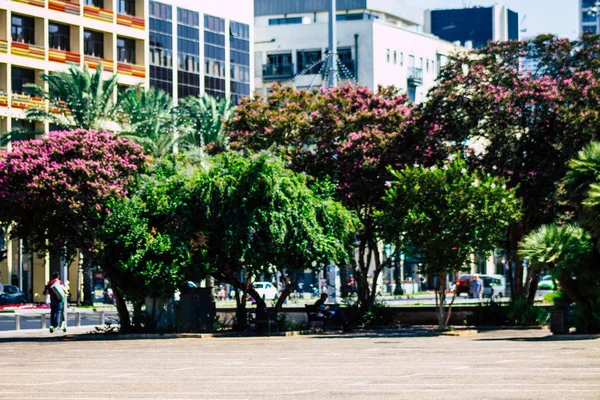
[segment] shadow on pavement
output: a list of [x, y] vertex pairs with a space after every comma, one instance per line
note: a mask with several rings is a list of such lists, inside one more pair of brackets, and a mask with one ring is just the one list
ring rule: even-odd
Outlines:
[[548, 336], [540, 337], [507, 337], [485, 338], [479, 338], [475, 340], [480, 341], [504, 341], [527, 342], [541, 342], [564, 341], [572, 341], [591, 340], [595, 340], [600, 339], [600, 335], [556, 335], [548, 334]]

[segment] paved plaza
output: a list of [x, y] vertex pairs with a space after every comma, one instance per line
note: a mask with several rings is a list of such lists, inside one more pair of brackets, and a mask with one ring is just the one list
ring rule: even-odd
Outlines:
[[460, 336], [407, 336], [401, 332], [383, 331], [379, 332], [288, 337], [79, 341], [75, 340], [51, 341], [30, 336], [19, 341], [4, 338], [0, 342], [0, 399], [87, 399], [235, 399], [264, 400], [285, 399], [415, 399], [553, 399], [600, 400], [600, 339], [551, 338], [548, 331], [499, 331]]

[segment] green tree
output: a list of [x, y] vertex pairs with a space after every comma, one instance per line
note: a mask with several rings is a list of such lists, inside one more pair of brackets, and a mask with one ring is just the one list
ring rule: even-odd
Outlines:
[[[381, 88], [376, 93], [367, 88], [348, 85], [331, 89], [308, 91], [276, 86], [267, 99], [260, 98], [244, 99], [237, 108], [229, 125], [231, 148], [255, 150], [271, 149], [287, 161], [293, 170], [305, 173], [319, 180], [329, 180], [336, 186], [335, 197], [347, 208], [355, 212], [361, 222], [356, 233], [358, 245], [356, 263], [352, 263], [354, 276], [358, 285], [358, 300], [364, 312], [373, 304], [377, 291], [377, 278], [384, 266], [379, 248], [382, 240], [381, 227], [375, 216], [385, 191], [385, 182], [392, 178], [388, 166], [399, 167], [406, 163], [420, 162], [431, 153], [439, 152], [431, 147], [438, 144], [428, 135], [423, 136], [415, 130], [409, 129], [413, 122], [411, 118], [412, 106], [406, 97], [393, 88]], [[371, 284], [368, 277], [370, 273], [375, 274]]]
[[155, 158], [159, 158], [172, 153], [177, 142], [176, 132], [181, 128], [175, 114], [172, 100], [167, 93], [159, 89], [152, 87], [146, 90], [135, 87], [121, 94], [121, 115], [123, 126], [120, 134], [144, 147], [145, 153]]
[[39, 97], [49, 102], [49, 110], [34, 107], [27, 110], [27, 118], [49, 121], [62, 129], [77, 128], [96, 130], [106, 129], [113, 131], [116, 126], [119, 108], [119, 101], [113, 101], [115, 91], [118, 84], [118, 79], [116, 75], [112, 75], [105, 80], [103, 78], [103, 68], [100, 64], [93, 73], [86, 67], [82, 69], [74, 67], [65, 72], [61, 71], [50, 74], [42, 74], [41, 78], [48, 86], [47, 90], [40, 86], [33, 84], [26, 85], [26, 93]]
[[[172, 298], [176, 290], [183, 288], [187, 281], [197, 281], [202, 275], [200, 270], [192, 264], [191, 224], [186, 201], [187, 186], [192, 182], [193, 169], [180, 158], [170, 157], [153, 166], [149, 174], [143, 176], [137, 189], [130, 197], [112, 200], [108, 207], [110, 212], [95, 237], [96, 241], [94, 257], [107, 276], [115, 293], [122, 331], [141, 330], [143, 324], [147, 330], [152, 330], [157, 317], [148, 321], [143, 317], [142, 306], [147, 298], [158, 299]], [[130, 320], [129, 312], [124, 302], [124, 297], [134, 305], [133, 321]]]
[[456, 272], [467, 267], [473, 254], [481, 254], [494, 250], [502, 239], [506, 228], [520, 217], [520, 201], [516, 199], [515, 190], [507, 189], [504, 181], [481, 173], [468, 171], [466, 163], [459, 159], [445, 164], [442, 168], [417, 166], [407, 167], [402, 171], [393, 171], [394, 179], [389, 183], [385, 198], [386, 206], [379, 216], [386, 228], [387, 239], [406, 251], [418, 248], [418, 254], [409, 254], [421, 260], [423, 272], [433, 274], [436, 279], [436, 303], [439, 328], [444, 329], [449, 321], [454, 295], [447, 312], [445, 308], [447, 281], [449, 274], [455, 282]]
[[355, 228], [354, 217], [342, 205], [323, 195], [317, 194], [307, 186], [306, 176], [287, 170], [281, 161], [265, 153], [249, 157], [233, 153], [225, 153], [214, 158], [210, 168], [200, 171], [195, 181], [190, 187], [190, 215], [195, 216], [192, 220], [197, 261], [205, 264], [216, 279], [232, 286], [243, 293], [237, 300], [239, 326], [245, 325], [245, 296], [248, 292], [256, 301], [259, 308], [267, 307], [264, 300], [258, 295], [251, 284], [262, 275], [279, 269], [284, 275], [286, 271], [309, 268], [313, 261], [328, 263], [343, 263], [347, 261], [349, 238]]

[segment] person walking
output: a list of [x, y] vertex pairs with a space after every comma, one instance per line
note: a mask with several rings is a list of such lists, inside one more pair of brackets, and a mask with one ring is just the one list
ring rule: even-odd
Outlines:
[[47, 284], [44, 290], [44, 295], [50, 295], [51, 317], [51, 321], [50, 332], [52, 333], [55, 329], [60, 328], [66, 331], [66, 323], [62, 321], [63, 313], [63, 298], [65, 295], [63, 282], [59, 278], [59, 272], [52, 272], [52, 279]]
[[483, 292], [483, 282], [478, 275], [474, 275], [471, 285], [472, 294], [473, 298], [474, 298], [478, 299], [481, 303], [482, 300]]

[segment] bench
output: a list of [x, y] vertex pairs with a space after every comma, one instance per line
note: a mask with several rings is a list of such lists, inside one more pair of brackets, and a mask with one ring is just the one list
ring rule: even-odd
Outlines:
[[259, 308], [252, 310], [248, 313], [248, 325], [250, 329], [256, 332], [266, 332], [269, 336], [273, 332], [279, 332], [279, 324], [277, 318], [277, 310], [273, 308], [268, 308], [264, 309]]

